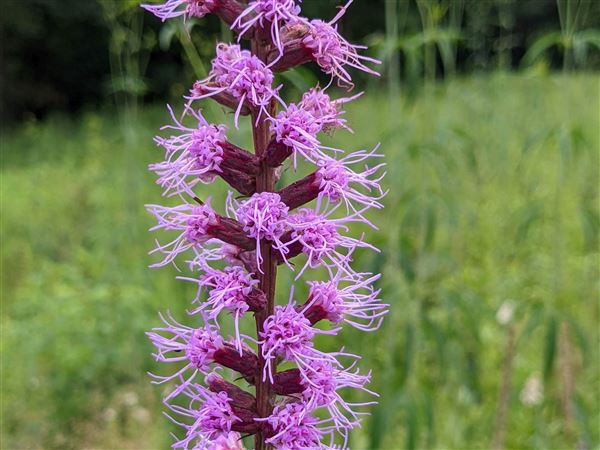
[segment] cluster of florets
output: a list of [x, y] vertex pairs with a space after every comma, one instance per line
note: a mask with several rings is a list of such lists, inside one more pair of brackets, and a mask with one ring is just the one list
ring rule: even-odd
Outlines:
[[[194, 83], [180, 119], [169, 106], [172, 123], [161, 128], [171, 133], [154, 139], [164, 150], [164, 160], [150, 165], [165, 196], [180, 198], [183, 203], [175, 206], [150, 205], [146, 207], [158, 222], [151, 230], [163, 230], [174, 234], [166, 243], [157, 243], [152, 253], [161, 256], [152, 266], [178, 265], [190, 273], [177, 277], [198, 287], [188, 313], [194, 320], [195, 326], [182, 325], [168, 312], [160, 317], [164, 324], [148, 333], [157, 361], [179, 364], [169, 375], [152, 375], [154, 382], [168, 385], [165, 403], [184, 432], [172, 447], [176, 449], [242, 449], [241, 435], [261, 435], [261, 442], [277, 449], [345, 448], [350, 430], [358, 425], [365, 408], [376, 394], [366, 388], [371, 376], [357, 369], [358, 356], [343, 351], [325, 352], [314, 345], [315, 335], [338, 335], [344, 323], [363, 331], [378, 330], [387, 309], [374, 285], [380, 275], [357, 271], [352, 265], [354, 252], [361, 249], [379, 250], [350, 233], [354, 222], [374, 227], [365, 215], [369, 210], [382, 208], [383, 191], [380, 186], [384, 164], [366, 165], [368, 159], [381, 157], [377, 149], [348, 152], [321, 144], [320, 135], [341, 129], [351, 131], [343, 117], [343, 105], [361, 95], [332, 99], [326, 89], [315, 87], [304, 94], [299, 102], [286, 104], [280, 97], [280, 86], [273, 86], [275, 73], [312, 60], [344, 86], [352, 86], [349, 67], [373, 73], [364, 63], [377, 62], [358, 53], [362, 47], [350, 44], [338, 34], [336, 25], [351, 1], [329, 22], [303, 18], [297, 0], [168, 0], [162, 5], [142, 5], [163, 20], [182, 16], [186, 18], [215, 14], [231, 26], [240, 39], [251, 39], [264, 49], [258, 56], [236, 44], [218, 44], [208, 77]], [[209, 124], [194, 104], [207, 97], [233, 110], [236, 127], [241, 116], [252, 116], [252, 126], [269, 134], [258, 156], [228, 141], [226, 125]], [[273, 265], [290, 268], [298, 280], [307, 270], [320, 268], [325, 279], [307, 280], [308, 296], [298, 300], [292, 287], [288, 301], [279, 303], [263, 285]], [[295, 170], [298, 163], [312, 164], [313, 172], [289, 185], [268, 193], [258, 188], [266, 175], [275, 176], [288, 160]], [[210, 199], [200, 199], [194, 189], [220, 178], [231, 186], [222, 214], [213, 208]], [[217, 374], [218, 370], [250, 385], [268, 386], [267, 413], [263, 413], [255, 396]], [[242, 333], [241, 320], [255, 315], [258, 334], [253, 338]], [[344, 401], [343, 389], [358, 389], [370, 398], [356, 403]], [[232, 336], [225, 336], [221, 327], [224, 321], [233, 321]], [[181, 395], [189, 401], [172, 401]]]
[[221, 43], [217, 45], [216, 56], [212, 61], [210, 73], [206, 78], [195, 83], [188, 98], [192, 101], [210, 97], [227, 106], [235, 108], [235, 122], [237, 126], [240, 115], [247, 115], [256, 110], [262, 113], [256, 117], [260, 118], [266, 110], [273, 99], [282, 102], [278, 95], [279, 87], [273, 88], [274, 73], [256, 56], [247, 50], [242, 50], [239, 45]]

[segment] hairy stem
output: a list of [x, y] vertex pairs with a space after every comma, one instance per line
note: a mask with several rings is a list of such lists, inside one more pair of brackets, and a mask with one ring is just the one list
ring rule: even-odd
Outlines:
[[[277, 260], [273, 257], [270, 243], [262, 239], [261, 246], [261, 254], [263, 258], [262, 267], [262, 273], [259, 273], [259, 287], [264, 293], [267, 299], [267, 305], [265, 309], [255, 315], [256, 323], [257, 339], [262, 331], [265, 319], [274, 313], [274, 302], [277, 270]], [[258, 367], [259, 375], [256, 380], [256, 395], [257, 409], [259, 416], [266, 417], [270, 415], [272, 407], [271, 401], [273, 394], [268, 377], [264, 382], [262, 378], [264, 362], [260, 345], [258, 345]], [[270, 138], [269, 125], [264, 116], [259, 118], [260, 112], [254, 111], [251, 116], [252, 120], [253, 137], [255, 153], [258, 158], [266, 151]], [[274, 192], [275, 178], [274, 169], [269, 167], [263, 162], [256, 180], [256, 192]], [[267, 58], [269, 46], [255, 38], [251, 42], [251, 51], [263, 61]], [[255, 450], [265, 450], [269, 447], [265, 442], [265, 437], [261, 431], [255, 435]], [[269, 114], [274, 115], [277, 106], [273, 99], [269, 108]]]

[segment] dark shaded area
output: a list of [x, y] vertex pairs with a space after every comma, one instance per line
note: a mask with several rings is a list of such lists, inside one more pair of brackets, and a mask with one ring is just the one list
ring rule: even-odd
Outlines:
[[109, 71], [108, 60], [108, 31], [103, 22], [101, 12], [97, 3], [77, 0], [4, 0], [0, 21], [2, 29], [2, 59], [0, 63], [2, 70], [2, 118], [18, 118], [28, 111], [40, 116], [52, 109], [75, 110], [84, 104], [97, 102], [103, 97], [103, 84]]
[[[109, 2], [110, 0], [3, 0], [0, 21], [2, 40], [2, 54], [0, 62], [2, 82], [1, 92], [2, 98], [1, 117], [3, 122], [23, 119], [27, 115], [42, 117], [52, 110], [76, 111], [85, 105], [98, 105], [112, 92], [109, 47], [115, 26], [107, 21], [100, 1]], [[457, 10], [462, 12], [455, 26], [462, 30], [456, 53], [456, 72], [464, 72], [497, 68], [516, 68], [531, 42], [544, 32], [560, 30], [556, 1], [552, 0], [513, 1], [509, 0], [449, 0], [434, 3], [446, 16]], [[173, 94], [173, 83], [190, 83], [194, 76], [189, 69], [182, 74], [182, 68], [187, 64], [185, 54], [179, 42], [172, 42], [167, 48], [156, 45], [147, 48], [147, 70], [139, 75], [144, 81], [153, 80], [140, 94], [146, 100], [163, 99]], [[369, 36], [385, 34], [385, 2], [394, 0], [356, 0], [339, 26], [346, 37], [354, 41], [363, 41]], [[408, 36], [422, 32], [422, 21], [416, 3], [400, 1], [399, 36]], [[207, 16], [193, 32], [194, 46], [202, 41], [209, 48], [201, 53], [206, 64], [210, 46], [221, 37], [222, 30], [216, 18]], [[303, 9], [305, 16], [329, 18], [334, 16], [340, 0], [304, 0]], [[134, 7], [129, 13], [143, 15], [143, 33], [158, 42], [163, 23]], [[580, 26], [591, 27], [600, 15], [600, 2], [591, 2]], [[551, 67], [560, 67], [562, 58], [558, 51], [549, 51]], [[398, 57], [402, 68], [407, 63], [401, 53]], [[449, 26], [445, 17], [439, 26]], [[443, 70], [438, 70], [436, 76], [444, 76]]]

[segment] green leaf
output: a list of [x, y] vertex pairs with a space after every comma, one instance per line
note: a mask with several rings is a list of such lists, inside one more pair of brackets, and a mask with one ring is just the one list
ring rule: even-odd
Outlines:
[[405, 447], [410, 450], [416, 449], [419, 430], [419, 423], [417, 410], [415, 406], [414, 402], [411, 398], [406, 404], [406, 429], [407, 427], [406, 443]]
[[597, 211], [589, 207], [582, 206], [580, 211], [581, 223], [585, 240], [586, 247], [589, 251], [593, 251], [598, 248], [600, 229], [600, 216]]
[[523, 66], [529, 66], [536, 62], [538, 58], [550, 48], [554, 46], [563, 46], [563, 36], [560, 32], [556, 31], [545, 34], [537, 39], [529, 48], [523, 57], [521, 64]]
[[555, 318], [551, 317], [548, 322], [546, 330], [544, 352], [543, 373], [545, 381], [550, 378], [553, 368], [556, 350], [556, 345], [557, 323]]
[[402, 349], [402, 357], [400, 358], [402, 366], [402, 370], [400, 371], [400, 375], [397, 386], [401, 389], [405, 384], [410, 375], [413, 363], [414, 356], [415, 338], [415, 332], [414, 327], [412, 323], [407, 323], [405, 330], [404, 346]]
[[293, 69], [287, 71], [280, 74], [280, 76], [288, 81], [299, 91], [304, 92], [308, 90], [316, 85], [318, 81], [316, 77], [312, 71], [305, 67], [300, 66]]
[[161, 28], [159, 32], [159, 46], [161, 50], [166, 51], [169, 49], [172, 42], [177, 33], [177, 27], [176, 23], [172, 21], [167, 21]]

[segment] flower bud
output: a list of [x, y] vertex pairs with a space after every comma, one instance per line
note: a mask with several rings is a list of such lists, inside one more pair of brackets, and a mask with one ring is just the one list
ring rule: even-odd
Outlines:
[[258, 357], [253, 353], [251, 349], [246, 346], [242, 346], [242, 355], [232, 343], [225, 343], [213, 353], [213, 358], [214, 362], [238, 372], [250, 383], [254, 383], [255, 375], [258, 369]]
[[264, 292], [259, 289], [254, 289], [246, 296], [246, 302], [248, 305], [250, 310], [256, 312], [262, 311], [265, 307], [267, 303], [267, 300]]
[[269, 54], [268, 60], [269, 64], [275, 62], [271, 69], [277, 72], [281, 72], [305, 63], [311, 61], [312, 55], [311, 51], [302, 45], [302, 39], [306, 36], [309, 31], [309, 25], [303, 22], [299, 22], [288, 26], [281, 30], [281, 40], [284, 46], [284, 52], [282, 56], [277, 48]]
[[[237, 99], [231, 94], [225, 91], [222, 91], [217, 93], [212, 94], [211, 97], [216, 102], [233, 110], [238, 110], [239, 103], [239, 99]], [[205, 95], [210, 92], [210, 88], [218, 88], [219, 86], [215, 83], [209, 83], [203, 84], [199, 82], [195, 82], [191, 91], [192, 97]], [[251, 107], [246, 103], [239, 108], [239, 115], [246, 116], [251, 114]]]
[[236, 170], [229, 168], [222, 168], [219, 176], [231, 186], [243, 195], [248, 196], [252, 195], [256, 190], [256, 181], [255, 177], [241, 171]]
[[213, 237], [221, 240], [229, 244], [235, 245], [245, 250], [254, 250], [256, 246], [256, 242], [247, 236], [240, 223], [233, 219], [221, 216], [217, 216], [217, 220], [213, 223], [209, 224], [207, 228], [207, 233]]
[[[316, 324], [318, 322], [327, 318], [328, 316], [328, 311], [324, 309], [322, 305], [316, 304], [312, 304], [304, 310], [304, 317], [306, 317], [312, 325]], [[306, 306], [300, 305], [297, 310], [301, 310]], [[310, 299], [306, 302], [310, 304]]]
[[263, 157], [266, 163], [270, 167], [277, 167], [281, 165], [287, 158], [293, 154], [293, 148], [284, 144], [280, 142], [277, 142], [274, 137], [270, 142], [267, 148]]
[[219, 142], [223, 150], [223, 160], [221, 164], [221, 168], [225, 167], [231, 169], [251, 175], [258, 175], [260, 167], [258, 158], [253, 154], [229, 142]]
[[281, 199], [290, 209], [294, 209], [303, 205], [317, 198], [320, 192], [320, 188], [316, 172], [315, 172], [289, 185], [280, 191], [279, 192]]
[[246, 392], [235, 385], [227, 381], [215, 374], [211, 374], [206, 379], [207, 386], [212, 391], [217, 393], [221, 392], [225, 392], [231, 400], [231, 408], [235, 415], [239, 418], [239, 422], [234, 423], [231, 428], [234, 431], [252, 434], [258, 432], [261, 428], [261, 424], [254, 419], [259, 418], [256, 408], [256, 401], [254, 396]]
[[244, 5], [240, 1], [234, 0], [216, 0], [217, 7], [213, 10], [213, 14], [217, 15], [221, 20], [230, 25], [234, 23], [237, 18], [244, 10]]
[[299, 369], [290, 369], [278, 373], [274, 375], [274, 381], [272, 388], [275, 393], [279, 395], [288, 395], [300, 393], [304, 390], [304, 388], [301, 383], [302, 377]]
[[250, 273], [258, 273], [258, 267], [256, 257], [256, 253], [253, 251], [245, 251], [239, 253], [238, 258], [242, 263], [245, 269]]
[[222, 392], [226, 392], [229, 397], [232, 401], [231, 404], [235, 407], [251, 410], [255, 410], [256, 404], [255, 396], [243, 390], [234, 384], [227, 381], [218, 375], [212, 373], [206, 377], [206, 382], [209, 389], [215, 393]]

